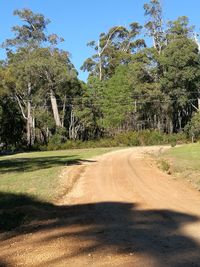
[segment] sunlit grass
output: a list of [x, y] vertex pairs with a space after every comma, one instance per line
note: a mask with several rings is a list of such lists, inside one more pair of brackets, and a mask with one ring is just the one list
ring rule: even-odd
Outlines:
[[80, 164], [81, 160], [89, 159], [93, 157], [114, 150], [110, 148], [98, 148], [96, 149], [68, 150], [64, 151], [32, 152], [34, 153], [22, 153], [14, 155], [8, 156], [4, 156], [0, 157], [0, 192], [5, 193], [26, 194], [34, 196], [41, 200], [50, 201], [54, 199], [57, 195], [58, 191], [59, 175], [64, 166], [75, 164]]
[[161, 160], [166, 160], [169, 164], [170, 162], [170, 169], [173, 174], [180, 178], [184, 178], [186, 179], [193, 184], [196, 188], [200, 190], [200, 143], [195, 143], [197, 144], [190, 144], [172, 148], [161, 155]]

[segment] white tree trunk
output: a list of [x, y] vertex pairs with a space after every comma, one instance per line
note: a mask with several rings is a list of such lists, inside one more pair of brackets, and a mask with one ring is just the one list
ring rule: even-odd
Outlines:
[[66, 96], [65, 94], [64, 99], [63, 106], [62, 115], [61, 124], [63, 128], [64, 126], [65, 115], [66, 109]]
[[113, 36], [113, 35], [120, 27], [121, 26], [117, 27], [111, 32], [111, 33], [108, 37], [105, 45], [101, 48], [100, 45], [100, 41], [99, 39], [97, 45], [98, 49], [99, 65], [99, 80], [102, 81], [103, 77], [103, 69], [102, 60], [102, 56], [105, 50], [109, 45], [110, 41]]
[[102, 81], [102, 60], [100, 58], [99, 67], [99, 80]]
[[32, 115], [32, 110], [30, 97], [31, 95], [31, 83], [28, 83], [28, 95], [27, 112], [27, 145], [30, 147], [34, 145], [35, 137], [35, 121]]
[[51, 88], [50, 93], [51, 104], [52, 106], [53, 114], [56, 126], [58, 127], [62, 127], [62, 126], [59, 114], [58, 109], [57, 101], [54, 93], [52, 89]]
[[27, 145], [30, 146], [31, 146], [31, 120], [32, 122], [31, 113], [31, 105], [30, 100], [28, 100], [27, 109]]

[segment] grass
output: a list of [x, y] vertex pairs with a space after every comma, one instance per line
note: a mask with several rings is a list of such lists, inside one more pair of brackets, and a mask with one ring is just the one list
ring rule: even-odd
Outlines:
[[160, 161], [164, 161], [168, 164], [170, 164], [170, 169], [173, 174], [176, 174], [176, 177], [179, 177], [184, 178], [190, 182], [191, 182], [193, 186], [200, 190], [200, 143], [195, 143], [197, 144], [190, 144], [172, 148], [161, 155]]
[[[28, 153], [24, 153], [8, 156], [4, 156], [0, 157], [0, 192], [4, 194], [20, 194], [32, 196], [43, 201], [52, 201], [57, 196], [58, 190], [59, 179], [59, 175], [63, 167], [67, 165], [76, 164], [80, 164], [80, 162], [93, 157], [114, 150], [110, 148], [98, 148], [96, 149], [89, 149], [58, 151], [38, 152]], [[3, 200], [1, 197], [0, 202], [0, 207]]]
[[15, 230], [19, 227], [27, 225], [37, 218], [41, 218], [46, 212], [50, 213], [54, 212], [54, 207], [53, 202], [59, 195], [61, 191], [59, 187], [61, 178], [59, 177], [64, 166], [75, 164], [79, 164], [84, 161], [87, 161], [93, 157], [112, 151], [116, 149], [110, 148], [96, 148], [94, 149], [81, 149], [56, 151], [24, 153], [8, 156], [1, 156], [0, 161], [0, 234], [6, 232]]

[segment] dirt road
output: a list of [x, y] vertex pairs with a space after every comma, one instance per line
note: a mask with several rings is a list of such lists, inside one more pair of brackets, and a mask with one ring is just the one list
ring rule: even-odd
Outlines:
[[84, 165], [67, 168], [63, 174], [63, 186], [68, 188], [70, 181], [77, 180], [71, 191], [63, 196], [57, 204], [47, 208], [38, 207], [34, 209], [36, 220], [30, 225], [19, 231], [11, 237], [2, 239], [0, 246], [0, 256], [1, 266], [78, 266], [98, 266], [157, 267], [181, 267], [200, 266], [200, 193], [191, 188], [188, 184], [177, 181], [158, 170], [154, 163], [144, 152], [156, 151], [162, 148], [133, 148], [110, 153], [92, 160]]

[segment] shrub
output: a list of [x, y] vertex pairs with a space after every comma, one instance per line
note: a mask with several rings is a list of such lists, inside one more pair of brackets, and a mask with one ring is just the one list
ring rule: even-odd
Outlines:
[[87, 141], [75, 140], [77, 141], [71, 140], [63, 141], [60, 135], [56, 134], [51, 138], [49, 143], [46, 148], [45, 146], [41, 147], [42, 150], [48, 150], [71, 149], [91, 148], [108, 147], [116, 147], [137, 146], [160, 145], [167, 144], [171, 144], [171, 146], [175, 146], [177, 144], [185, 143], [187, 140], [185, 134], [174, 134], [170, 135], [158, 132], [158, 131], [143, 130], [139, 132], [133, 131], [117, 134], [112, 138], [104, 138], [97, 140], [93, 140]]
[[192, 139], [192, 143], [193, 142], [199, 139], [200, 139], [200, 112], [196, 112], [193, 116], [190, 122], [186, 125], [185, 130], [186, 133], [188, 137], [190, 137]]
[[140, 145], [157, 145], [165, 143], [164, 140], [164, 136], [166, 135], [159, 133], [161, 132], [156, 131], [144, 130], [139, 133], [139, 141]]
[[170, 171], [171, 166], [170, 165], [166, 160], [162, 159], [158, 162], [158, 164], [159, 168], [163, 171], [168, 172], [166, 173], [171, 174], [171, 169]]
[[122, 145], [127, 146], [136, 146], [140, 145], [139, 137], [139, 133], [137, 132], [124, 132], [126, 133], [121, 133], [116, 135], [114, 138], [115, 141], [118, 146]]

